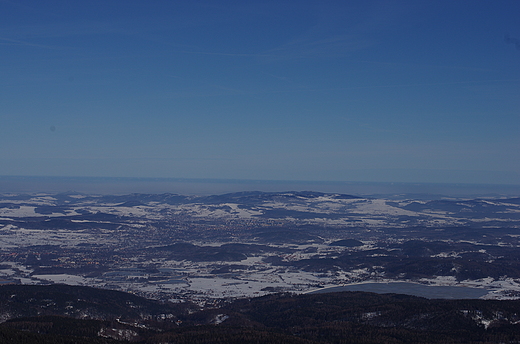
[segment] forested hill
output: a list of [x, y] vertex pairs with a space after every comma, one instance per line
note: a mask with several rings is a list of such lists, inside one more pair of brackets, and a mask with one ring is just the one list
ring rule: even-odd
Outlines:
[[0, 308], [4, 322], [0, 326], [0, 343], [117, 343], [121, 342], [154, 343], [516, 343], [520, 342], [520, 300], [510, 301], [488, 300], [434, 300], [398, 294], [378, 294], [359, 292], [350, 292], [304, 295], [278, 294], [258, 298], [237, 300], [231, 303], [209, 309], [197, 310], [194, 305], [162, 303], [119, 292], [82, 287], [60, 286], [0, 286]]

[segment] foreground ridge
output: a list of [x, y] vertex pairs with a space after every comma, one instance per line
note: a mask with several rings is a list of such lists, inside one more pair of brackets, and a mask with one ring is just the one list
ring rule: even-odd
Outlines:
[[276, 294], [250, 299], [239, 300], [210, 309], [198, 309], [193, 305], [181, 307], [177, 304], [157, 302], [126, 293], [83, 287], [57, 285], [51, 286], [0, 286], [0, 307], [4, 321], [0, 326], [0, 339], [10, 338], [10, 343], [36, 342], [43, 343], [97, 343], [116, 343], [126, 341], [142, 343], [341, 343], [487, 343], [516, 342], [520, 340], [520, 301], [480, 300], [434, 300], [398, 294], [379, 294], [360, 292], [350, 292], [304, 295]]

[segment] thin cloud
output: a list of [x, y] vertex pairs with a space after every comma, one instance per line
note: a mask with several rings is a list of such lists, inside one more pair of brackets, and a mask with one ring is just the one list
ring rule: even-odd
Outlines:
[[350, 60], [351, 62], [366, 63], [370, 64], [388, 66], [406, 67], [423, 68], [421, 69], [428, 68], [460, 70], [480, 71], [484, 72], [493, 72], [497, 69], [484, 68], [456, 65], [439, 65], [433, 64], [415, 63], [407, 61], [405, 62], [386, 61], [362, 60]]
[[377, 85], [356, 86], [324, 89], [314, 89], [296, 90], [292, 91], [338, 91], [344, 90], [365, 89], [390, 88], [422, 87], [423, 86], [442, 86], [447, 85], [470, 84], [495, 83], [498, 82], [516, 82], [520, 81], [520, 79], [496, 79], [492, 80], [481, 80], [459, 81], [450, 82], [428, 83], [419, 83], [399, 84]]
[[344, 35], [311, 35], [297, 39], [282, 46], [268, 51], [264, 56], [274, 57], [280, 59], [322, 58], [344, 56], [351, 52], [365, 49], [373, 45], [373, 43], [354, 35], [346, 34]]
[[[254, 90], [239, 89], [218, 85], [206, 83], [206, 91], [196, 90], [187, 90], [171, 91], [165, 92], [161, 95], [156, 94], [151, 98], [155, 99], [172, 98], [186, 98], [209, 97], [213, 97], [235, 95], [251, 95], [249, 96], [272, 94], [280, 94], [303, 93], [342, 91], [370, 89], [401, 88], [417, 87], [436, 86], [458, 85], [467, 84], [467, 85], [476, 84], [504, 82], [518, 82], [520, 79], [497, 79], [493, 80], [483, 80], [461, 81], [450, 82], [428, 83], [391, 84], [383, 85], [372, 85], [330, 88], [312, 88], [304, 87], [296, 83], [291, 89], [286, 88], [282, 90], [280, 89]], [[277, 77], [266, 73], [262, 73], [275, 77]], [[286, 82], [291, 83], [291, 81]]]
[[64, 48], [60, 47], [45, 45], [29, 42], [20, 40], [12, 39], [8, 38], [0, 37], [0, 44], [3, 45], [24, 46], [35, 47], [49, 49], [54, 49], [54, 50], [58, 49], [62, 49]]
[[194, 51], [183, 50], [178, 51], [181, 53], [189, 54], [208, 55], [226, 56], [237, 57], [275, 57], [276, 55], [263, 54], [247, 53], [235, 53], [215, 52]]

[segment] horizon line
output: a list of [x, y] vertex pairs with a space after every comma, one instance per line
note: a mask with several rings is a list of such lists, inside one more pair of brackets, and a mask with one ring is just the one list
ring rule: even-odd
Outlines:
[[487, 186], [520, 187], [520, 184], [504, 183], [475, 183], [453, 182], [424, 182], [412, 181], [408, 182], [392, 181], [379, 181], [333, 180], [303, 180], [281, 179], [257, 179], [223, 178], [198, 178], [176, 177], [140, 177], [118, 176], [64, 176], [54, 175], [50, 176], [40, 175], [0, 175], [0, 179], [6, 178], [21, 179], [25, 178], [34, 179], [60, 179], [77, 180], [81, 179], [88, 180], [88, 179], [95, 180], [143, 181], [184, 182], [217, 183], [281, 183], [302, 184], [306, 183], [327, 184], [373, 184], [396, 185], [431, 185], [474, 186]]

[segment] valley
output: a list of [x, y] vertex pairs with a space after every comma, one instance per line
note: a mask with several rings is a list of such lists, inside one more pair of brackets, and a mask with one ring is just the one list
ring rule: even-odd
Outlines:
[[160, 300], [187, 300], [210, 305], [220, 301], [285, 292], [306, 293], [314, 290], [365, 282], [410, 282], [436, 286], [464, 286], [488, 290], [482, 298], [507, 299], [520, 297], [520, 249], [518, 245], [520, 218], [520, 198], [466, 199], [398, 200], [312, 192], [243, 192], [210, 196], [186, 196], [174, 194], [89, 195], [76, 193], [54, 194], [3, 194], [0, 200], [0, 246], [1, 250], [0, 283], [45, 284], [60, 283], [125, 291]]

